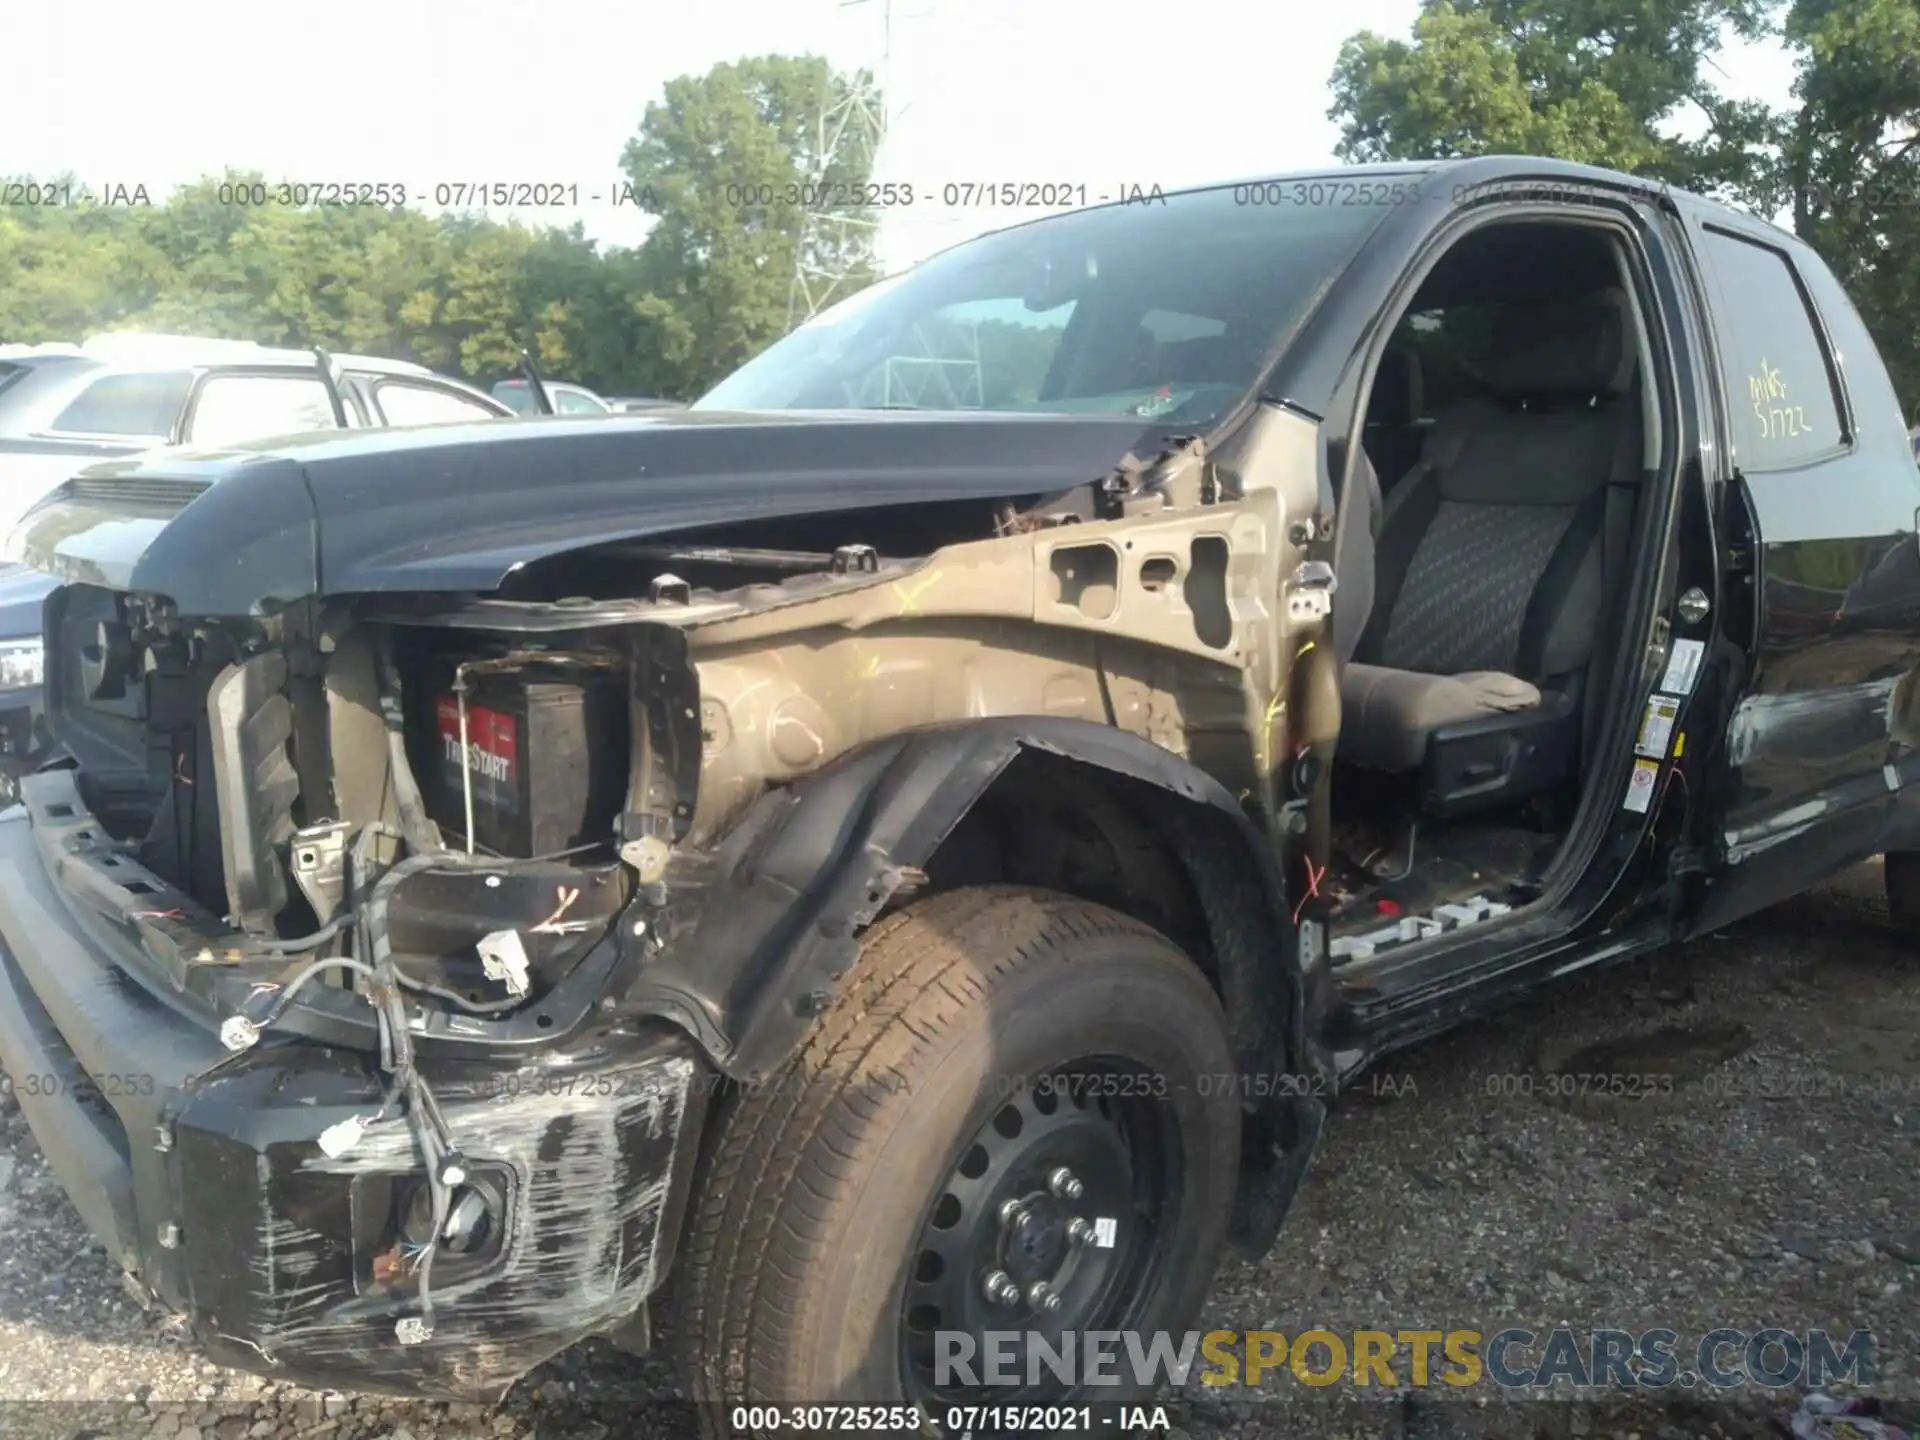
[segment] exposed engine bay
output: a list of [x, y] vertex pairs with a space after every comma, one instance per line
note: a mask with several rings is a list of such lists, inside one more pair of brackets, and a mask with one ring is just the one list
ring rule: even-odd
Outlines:
[[[368, 1094], [317, 1137], [322, 1159], [352, 1186], [390, 1185], [354, 1200], [353, 1285], [383, 1298], [386, 1333], [463, 1367], [453, 1328], [435, 1343], [434, 1255], [450, 1288], [487, 1284], [516, 1181], [495, 1160], [505, 1121], [474, 1128], [472, 1073], [589, 1067], [636, 1044], [634, 1026], [668, 1021], [724, 1071], [779, 1026], [803, 1025], [865, 923], [929, 876], [865, 851], [811, 924], [786, 877], [754, 874], [754, 847], [837, 761], [929, 726], [1035, 717], [1081, 722], [1192, 763], [1280, 837], [1304, 831], [1311, 746], [1329, 747], [1338, 722], [1330, 668], [1310, 642], [1329, 615], [1330, 566], [1305, 559], [1319, 497], [1308, 423], [1269, 411], [1243, 465], [1218, 464], [1190, 439], [1095, 483], [621, 536], [513, 560], [489, 589], [399, 584], [280, 600], [270, 565], [242, 577], [182, 561], [147, 588], [71, 559], [123, 521], [77, 494], [40, 513], [68, 581], [47, 606], [48, 708], [63, 753], [22, 784], [35, 841], [74, 916], [138, 983], [215, 1034], [226, 1058], [186, 1079], [188, 1094], [249, 1053], [299, 1067], [298, 1040], [317, 1041], [363, 1074]], [[690, 1059], [658, 1055], [595, 1113], [604, 1135], [576, 1164], [650, 1165], [698, 1110]], [[581, 1232], [581, 1273], [645, 1294], [671, 1200], [651, 1182], [607, 1192], [634, 1214]], [[288, 493], [257, 470], [219, 483], [156, 534], [141, 563], [160, 568], [202, 507], [278, 505]], [[587, 1113], [540, 1103], [537, 1089], [513, 1111], [536, 1152]], [[735, 988], [764, 985], [765, 954], [793, 948], [792, 991], [734, 1009]], [[781, 853], [848, 842], [813, 832]], [[427, 544], [385, 560], [403, 572]]]
[[[846, 543], [845, 515], [730, 524], [723, 533], [611, 542], [519, 566], [496, 593], [335, 597], [236, 620], [181, 616], [167, 598], [70, 583], [52, 608], [50, 702], [82, 811], [106, 833], [87, 837], [153, 896], [135, 918], [143, 945], [192, 994], [208, 972], [248, 979], [257, 998], [242, 1017], [257, 1031], [263, 993], [277, 1018], [298, 988], [350, 988], [360, 966], [389, 967], [419, 1033], [478, 1036], [553, 996], [602, 940], [596, 998], [665, 941], [670, 860], [688, 864], [764, 794], [867, 740], [931, 722], [999, 714], [1064, 714], [1126, 728], [1225, 777], [1276, 812], [1292, 778], [1267, 748], [1286, 725], [1284, 632], [1246, 600], [1287, 590], [1276, 492], [1256, 487], [1223, 530], [1199, 492], [1205, 457], [1175, 452], [1160, 486], [1136, 506], [1084, 491], [1036, 514], [1036, 498], [926, 503], [862, 516], [875, 543]], [[637, 902], [662, 914], [612, 936], [613, 921]], [[545, 1009], [533, 1024], [565, 1029], [567, 1016]]]
[[631, 897], [633, 883], [614, 846], [629, 766], [629, 652], [591, 639], [569, 650], [417, 628], [353, 625], [301, 632], [290, 617], [253, 628], [181, 624], [138, 598], [72, 586], [64, 595], [60, 719], [82, 801], [110, 838], [169, 888], [144, 919], [167, 934], [183, 958], [237, 964], [295, 955], [354, 955], [353, 922], [380, 921], [381, 938], [367, 947], [390, 949], [400, 984], [455, 1011], [494, 1015], [538, 997], [572, 966]]

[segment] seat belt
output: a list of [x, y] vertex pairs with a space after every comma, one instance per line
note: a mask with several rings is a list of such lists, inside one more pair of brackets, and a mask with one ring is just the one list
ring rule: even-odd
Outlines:
[[[1624, 424], [1617, 427], [1615, 445], [1603, 502], [1600, 598], [1602, 623], [1593, 658], [1587, 669], [1586, 692], [1582, 698], [1583, 780], [1596, 748], [1592, 743], [1600, 707], [1598, 698], [1607, 691], [1605, 686], [1596, 682], [1595, 663], [1611, 655], [1620, 635], [1617, 615], [1624, 572], [1628, 569], [1632, 514], [1642, 474], [1642, 425]], [[1617, 399], [1614, 404], [1641, 404], [1637, 390]]]

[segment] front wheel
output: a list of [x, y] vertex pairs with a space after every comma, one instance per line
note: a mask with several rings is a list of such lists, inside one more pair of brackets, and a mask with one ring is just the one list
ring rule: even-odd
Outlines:
[[836, 1002], [781, 1074], [734, 1097], [700, 1178], [676, 1304], [686, 1388], [705, 1407], [847, 1403], [918, 1405], [936, 1420], [948, 1405], [1131, 1400], [1166, 1376], [1134, 1375], [1124, 1348], [1099, 1373], [1122, 1382], [1087, 1385], [1057, 1374], [1065, 1336], [1083, 1348], [1087, 1331], [1185, 1331], [1196, 1317], [1218, 1258], [1234, 1196], [1240, 1129], [1231, 1050], [1218, 1000], [1195, 965], [1165, 938], [1117, 912], [1049, 892], [988, 886], [936, 895], [873, 926]]

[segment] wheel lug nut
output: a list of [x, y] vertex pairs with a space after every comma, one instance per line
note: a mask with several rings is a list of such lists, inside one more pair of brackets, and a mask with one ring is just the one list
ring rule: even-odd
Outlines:
[[1048, 1177], [1049, 1187], [1054, 1194], [1063, 1199], [1074, 1200], [1080, 1198], [1084, 1192], [1083, 1184], [1065, 1166], [1054, 1168]]
[[994, 1271], [986, 1276], [983, 1285], [984, 1293], [989, 1302], [996, 1304], [1012, 1304], [1020, 1299], [1021, 1293], [1017, 1284], [1003, 1271]]
[[1093, 1238], [1093, 1227], [1084, 1219], [1076, 1218], [1069, 1223], [1066, 1233], [1070, 1242], [1076, 1245], [1082, 1245], [1087, 1243]]
[[1008, 1228], [1015, 1228], [1023, 1217], [1025, 1212], [1023, 1200], [1016, 1198], [1005, 1201], [999, 1209], [999, 1219], [1002, 1226]]
[[1062, 1298], [1043, 1282], [1036, 1282], [1027, 1293], [1027, 1299], [1032, 1308], [1051, 1313], [1059, 1311], [1062, 1307]]

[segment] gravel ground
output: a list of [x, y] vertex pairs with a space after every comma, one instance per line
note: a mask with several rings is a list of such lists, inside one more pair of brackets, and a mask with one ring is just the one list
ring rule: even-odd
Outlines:
[[[1476, 1025], [1396, 1059], [1335, 1116], [1299, 1207], [1275, 1251], [1257, 1264], [1228, 1263], [1216, 1282], [1202, 1328], [1327, 1329], [1668, 1327], [1688, 1342], [1719, 1326], [1874, 1332], [1877, 1392], [1907, 1424], [1920, 1399], [1920, 1184], [1920, 959], [1888, 929], [1878, 867], [1871, 865], [1721, 935], [1571, 983], [1496, 1023]], [[596, 1344], [577, 1348], [529, 1377], [500, 1408], [411, 1403], [277, 1386], [200, 1361], [174, 1324], [129, 1297], [51, 1178], [9, 1094], [0, 1099], [0, 1401], [0, 1429], [10, 1433], [424, 1440], [440, 1435], [681, 1437], [694, 1433], [685, 1417], [641, 1402], [670, 1384], [662, 1365]], [[1175, 1434], [1333, 1437], [1766, 1436], [1797, 1401], [1787, 1392], [1735, 1402], [1673, 1391], [1631, 1404], [1575, 1397], [1531, 1404], [1433, 1389], [1360, 1401], [1280, 1377], [1251, 1390], [1212, 1391], [1177, 1413]], [[1548, 1073], [1605, 1071], [1678, 1075], [1674, 1093], [1643, 1099], [1547, 1096]]]

